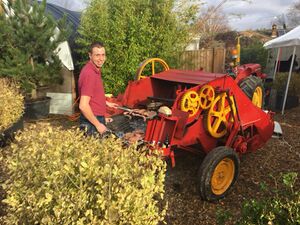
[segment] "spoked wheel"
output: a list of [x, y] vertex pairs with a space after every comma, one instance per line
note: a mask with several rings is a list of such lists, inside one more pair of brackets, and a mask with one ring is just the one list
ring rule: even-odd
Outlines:
[[225, 93], [221, 93], [223, 94], [218, 95], [213, 101], [207, 115], [206, 120], [206, 126], [209, 133], [209, 134], [215, 138], [220, 138], [227, 134], [227, 126], [231, 116], [232, 116], [231, 108], [228, 102], [227, 101], [227, 94]]
[[[135, 80], [139, 80], [145, 78], [145, 77], [154, 75], [155, 73], [169, 70], [169, 67], [167, 63], [163, 60], [159, 58], [151, 58], [142, 62], [137, 70]], [[149, 64], [152, 67], [147, 69], [151, 71], [148, 71], [149, 74], [147, 75], [145, 74], [146, 66], [147, 68]]]
[[246, 78], [239, 84], [239, 85], [243, 92], [245, 93], [255, 106], [261, 108], [263, 107], [264, 93], [263, 84], [261, 78], [254, 76], [250, 76]]
[[238, 177], [239, 171], [239, 166], [240, 162], [237, 153], [230, 148], [225, 146], [221, 146], [214, 149], [207, 154], [202, 163], [199, 169], [198, 174], [198, 187], [200, 195], [203, 200], [212, 201], [218, 200], [224, 197], [230, 190], [233, 185], [236, 181]]

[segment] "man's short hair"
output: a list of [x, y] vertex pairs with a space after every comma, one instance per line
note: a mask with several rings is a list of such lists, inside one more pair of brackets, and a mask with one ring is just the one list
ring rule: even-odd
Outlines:
[[90, 45], [89, 49], [89, 53], [92, 53], [93, 49], [93, 48], [97, 47], [98, 48], [103, 48], [104, 46], [105, 45], [101, 42], [94, 42]]

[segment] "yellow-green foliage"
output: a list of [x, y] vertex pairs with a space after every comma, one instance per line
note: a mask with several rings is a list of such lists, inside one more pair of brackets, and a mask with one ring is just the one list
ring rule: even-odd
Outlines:
[[165, 207], [161, 202], [164, 195], [164, 181], [166, 165], [159, 155], [150, 152], [145, 149], [138, 152], [135, 145], [124, 149], [121, 142], [112, 138], [101, 140], [91, 137], [84, 137], [80, 131], [64, 130], [45, 125], [41, 126], [33, 126], [16, 136], [16, 141], [11, 146], [12, 153], [3, 160], [9, 178], [4, 186], [7, 196], [4, 201], [8, 206], [8, 213], [5, 219], [6, 224], [136, 224], [156, 224], [164, 219]]
[[22, 116], [24, 108], [24, 101], [23, 97], [19, 92], [17, 85], [7, 79], [2, 78], [1, 80], [0, 78], [0, 133], [4, 130], [11, 126], [14, 123]]
[[[278, 92], [283, 94], [285, 91], [289, 73], [287, 72], [279, 72], [281, 73], [277, 73], [274, 81], [273, 82], [273, 86]], [[289, 85], [288, 94], [298, 96], [296, 95], [300, 95], [300, 75], [299, 73], [295, 73], [293, 72], [291, 76], [290, 82]]]

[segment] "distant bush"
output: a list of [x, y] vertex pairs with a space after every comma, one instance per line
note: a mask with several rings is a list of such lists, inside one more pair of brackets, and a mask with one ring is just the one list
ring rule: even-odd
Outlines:
[[165, 163], [159, 155], [144, 149], [138, 152], [135, 145], [127, 148], [122, 147], [121, 141], [109, 138], [102, 141], [93, 137], [84, 137], [81, 132], [52, 127], [48, 125], [42, 126], [32, 126], [16, 137], [16, 142], [11, 145], [11, 154], [5, 157], [3, 162], [8, 178], [3, 187], [7, 194], [6, 198], [3, 202], [8, 205], [7, 215], [4, 219], [7, 224], [142, 224], [156, 224], [164, 219], [165, 211], [165, 205], [160, 203], [164, 196], [164, 187]]
[[[275, 88], [280, 94], [284, 94], [286, 87], [286, 86], [288, 79], [289, 73], [287, 72], [277, 72], [276, 74], [276, 78], [273, 82], [273, 88]], [[295, 96], [300, 95], [300, 88], [299, 90], [300, 84], [300, 74], [293, 72], [291, 76], [290, 82], [289, 85], [288, 94], [293, 95]]]
[[0, 78], [0, 133], [11, 126], [14, 123], [22, 116], [24, 109], [24, 99], [22, 95], [20, 94], [19, 89], [16, 83], [4, 78]]
[[266, 67], [267, 59], [267, 51], [264, 47], [263, 49], [263, 44], [259, 41], [257, 41], [250, 44], [245, 47], [242, 44], [241, 51], [241, 64], [252, 63], [256, 63], [260, 64], [264, 69]]
[[239, 223], [241, 225], [255, 225], [259, 224], [274, 225], [296, 225], [300, 224], [300, 192], [295, 187], [296, 182], [298, 173], [294, 172], [282, 174], [282, 183], [283, 187], [279, 188], [276, 181], [274, 187], [263, 187], [270, 192], [270, 190], [275, 197], [265, 199], [248, 201], [244, 204], [242, 212], [242, 218]]

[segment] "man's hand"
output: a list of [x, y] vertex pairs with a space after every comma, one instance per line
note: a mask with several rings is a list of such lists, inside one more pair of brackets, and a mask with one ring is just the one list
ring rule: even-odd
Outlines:
[[96, 126], [97, 131], [101, 134], [102, 134], [107, 131], [107, 129], [105, 125], [101, 123], [100, 122], [98, 126]]
[[106, 101], [106, 104], [108, 107], [115, 108], [119, 107], [119, 105], [115, 103]]

